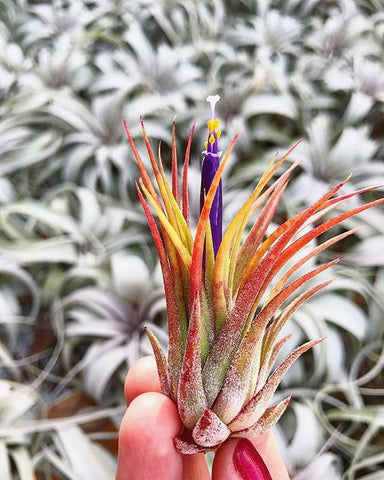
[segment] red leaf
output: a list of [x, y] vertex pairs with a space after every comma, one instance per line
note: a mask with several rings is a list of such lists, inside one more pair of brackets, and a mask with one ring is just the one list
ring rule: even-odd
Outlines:
[[170, 390], [168, 378], [167, 363], [166, 358], [163, 352], [157, 339], [153, 333], [149, 328], [145, 326], [144, 330], [151, 344], [154, 354], [156, 362], [160, 382], [161, 390], [163, 394], [169, 397], [170, 395]]
[[219, 391], [235, 351], [238, 349], [241, 336], [253, 317], [253, 313], [257, 306], [257, 301], [260, 297], [259, 293], [267, 276], [279, 258], [282, 251], [298, 230], [312, 214], [321, 208], [327, 200], [331, 197], [343, 186], [344, 182], [341, 182], [314, 204], [299, 214], [288, 220], [278, 229], [281, 236], [260, 263], [254, 266], [252, 260], [249, 275], [243, 280], [237, 299], [217, 339], [213, 345], [204, 367], [203, 377], [209, 404], [214, 401]]
[[192, 430], [196, 423], [207, 407], [207, 404], [202, 382], [201, 352], [200, 343], [200, 327], [201, 307], [199, 299], [196, 299], [193, 306], [189, 323], [187, 341], [181, 371], [178, 393], [177, 403], [180, 417], [184, 425], [191, 430]]
[[188, 225], [189, 222], [189, 210], [188, 187], [188, 168], [190, 156], [191, 145], [194, 132], [195, 128], [195, 123], [192, 127], [188, 140], [184, 158], [183, 173], [182, 186], [183, 184], [183, 203], [182, 201], [183, 215]]
[[305, 283], [315, 276], [327, 269], [339, 261], [339, 258], [318, 267], [292, 282], [288, 285], [267, 304], [253, 320], [248, 331], [243, 337], [237, 350], [232, 360], [223, 384], [214, 403], [213, 408], [223, 421], [228, 422], [237, 414], [244, 404], [248, 391], [246, 388], [247, 383], [247, 379], [251, 373], [253, 362], [253, 353], [261, 339], [266, 326], [276, 311], [284, 301]]
[[143, 163], [139, 154], [135, 143], [131, 135], [127, 124], [125, 119], [123, 119], [124, 128], [133, 153], [140, 172], [141, 176], [143, 180], [144, 184], [158, 205], [162, 208], [162, 206], [155, 189]]
[[175, 121], [173, 121], [172, 128], [172, 189], [173, 195], [178, 205], [180, 205], [179, 189], [178, 174], [177, 156], [176, 145]]
[[183, 344], [181, 330], [182, 326], [180, 320], [180, 314], [178, 304], [175, 300], [175, 291], [174, 280], [168, 262], [167, 256], [162, 239], [154, 219], [137, 184], [136, 185], [139, 199], [141, 203], [148, 222], [149, 227], [153, 238], [158, 255], [162, 272], [164, 285], [167, 308], [169, 343], [168, 354], [169, 364], [171, 368], [169, 372], [170, 390], [171, 398], [176, 400], [177, 396], [177, 387], [179, 379], [182, 356], [182, 348]]

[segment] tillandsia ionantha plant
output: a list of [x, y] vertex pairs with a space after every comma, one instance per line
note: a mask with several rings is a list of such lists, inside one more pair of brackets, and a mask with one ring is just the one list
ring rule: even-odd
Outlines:
[[[329, 218], [329, 213], [353, 196], [374, 189], [368, 188], [335, 197], [347, 180], [340, 183], [309, 207], [283, 222], [268, 235], [267, 232], [288, 182], [298, 163], [293, 163], [282, 175], [275, 178], [277, 172], [296, 145], [280, 158], [276, 155], [271, 161], [251, 194], [222, 234], [222, 173], [238, 136], [234, 138], [224, 153], [219, 151], [219, 121], [215, 116], [215, 104], [220, 97], [213, 96], [206, 98], [211, 104], [211, 118], [208, 122], [208, 137], [203, 154], [201, 189], [201, 212], [194, 235], [189, 224], [188, 167], [194, 127], [190, 133], [185, 153], [180, 189], [174, 123], [172, 133], [172, 181], [168, 182], [163, 166], [160, 145], [156, 159], [141, 119], [143, 136], [157, 186], [152, 181], [126, 124], [126, 133], [141, 174], [137, 184], [138, 195], [148, 221], [162, 268], [167, 306], [169, 342], [167, 357], [152, 332], [146, 329], [155, 355], [162, 391], [176, 403], [180, 417], [185, 427], [184, 431], [175, 441], [176, 448], [186, 455], [215, 449], [229, 437], [256, 437], [269, 430], [279, 419], [288, 405], [290, 397], [272, 406], [270, 402], [282, 378], [297, 358], [323, 340], [313, 340], [295, 349], [272, 371], [279, 352], [290, 336], [278, 337], [288, 319], [304, 302], [328, 285], [328, 281], [309, 287], [298, 295], [298, 290], [312, 279], [337, 263], [339, 258], [320, 265], [295, 279], [291, 278], [301, 266], [328, 247], [354, 233], [356, 229], [348, 230], [322, 242], [280, 273], [287, 263], [313, 240], [348, 218], [384, 201], [380, 198]], [[247, 227], [254, 216], [253, 225]]]

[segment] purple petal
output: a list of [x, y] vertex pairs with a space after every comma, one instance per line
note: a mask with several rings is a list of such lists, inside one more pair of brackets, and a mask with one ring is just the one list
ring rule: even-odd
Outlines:
[[[214, 198], [212, 208], [210, 214], [210, 220], [214, 252], [216, 255], [222, 240], [222, 183], [221, 180]], [[201, 181], [200, 204], [200, 208], [202, 208], [206, 194], [207, 194], [220, 163], [220, 158], [219, 154], [211, 153], [208, 152], [204, 157], [202, 165]]]

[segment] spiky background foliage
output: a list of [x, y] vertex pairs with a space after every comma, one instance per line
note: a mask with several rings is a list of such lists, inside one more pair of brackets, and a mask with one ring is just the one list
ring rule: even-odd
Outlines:
[[[120, 120], [124, 115], [141, 150], [138, 114], [144, 114], [149, 135], [169, 146], [171, 121], [177, 113], [177, 143], [184, 149], [192, 121], [198, 120], [192, 154], [190, 199], [198, 198], [197, 170], [204, 138], [205, 97], [215, 91], [223, 96], [217, 111], [223, 126], [223, 146], [240, 128], [244, 129], [225, 175], [225, 218], [230, 218], [278, 147], [283, 149], [300, 137], [304, 140], [291, 159], [303, 161], [274, 220], [278, 223], [310, 203], [352, 171], [351, 189], [384, 183], [384, 66], [384, 3], [380, 0], [305, 1], [301, 0], [183, 0], [70, 0], [64, 1], [0, 0], [0, 262], [1, 382], [0, 469], [5, 478], [29, 477], [31, 471], [40, 471], [43, 479], [55, 472], [59, 478], [113, 478], [113, 445], [108, 444], [123, 411], [122, 384], [128, 363], [149, 350], [142, 333], [143, 322], [155, 324], [161, 336], [164, 304], [155, 256], [136, 197], [134, 179], [137, 175]], [[292, 368], [275, 400], [294, 395], [278, 433], [292, 476], [298, 480], [322, 478], [379, 479], [383, 468], [382, 410], [384, 317], [384, 216], [379, 207], [351, 220], [347, 227], [364, 226], [334, 251], [321, 255], [324, 262], [344, 253], [344, 258], [332, 272], [337, 281], [295, 314], [290, 329], [295, 344], [326, 335], [328, 340]], [[69, 396], [77, 407], [56, 411]], [[99, 419], [113, 419], [110, 425], [95, 423]], [[94, 399], [77, 400], [83, 391]], [[83, 454], [95, 460], [84, 464]], [[64, 422], [53, 417], [70, 415]], [[138, 283], [149, 289], [145, 296]], [[102, 383], [94, 383], [102, 371]], [[103, 358], [102, 368], [95, 359]]]

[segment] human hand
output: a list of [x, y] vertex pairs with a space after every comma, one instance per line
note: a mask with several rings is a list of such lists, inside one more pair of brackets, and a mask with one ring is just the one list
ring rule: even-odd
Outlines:
[[[119, 436], [119, 445], [118, 464], [116, 480], [209, 480], [210, 476], [204, 454], [182, 455], [174, 447], [173, 439], [179, 435], [183, 428], [175, 404], [161, 392], [154, 357], [144, 357], [131, 367], [127, 375], [125, 386], [125, 396], [128, 407], [121, 424]], [[290, 480], [286, 468], [277, 449], [273, 436], [270, 432], [250, 441], [241, 439], [228, 439], [215, 453], [211, 480], [261, 480], [265, 479], [280, 480]], [[260, 455], [268, 469], [270, 476], [260, 460]]]

